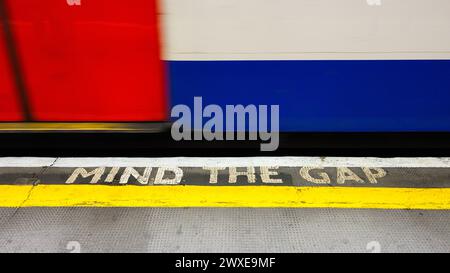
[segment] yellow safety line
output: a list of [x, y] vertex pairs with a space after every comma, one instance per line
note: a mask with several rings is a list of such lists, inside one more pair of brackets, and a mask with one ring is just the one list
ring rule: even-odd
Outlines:
[[36, 186], [2, 185], [0, 189], [0, 207], [262, 207], [305, 208], [368, 208], [391, 209], [450, 209], [450, 188], [393, 188], [315, 187], [269, 186], [130, 186], [70, 185], [40, 185]]
[[75, 122], [71, 123], [61, 122], [34, 122], [28, 123], [24, 122], [12, 123], [8, 122], [4, 123], [0, 122], [0, 132], [5, 131], [21, 131], [28, 132], [39, 131], [145, 131], [154, 130], [154, 128], [148, 127], [148, 124], [144, 123], [113, 123], [91, 122]]

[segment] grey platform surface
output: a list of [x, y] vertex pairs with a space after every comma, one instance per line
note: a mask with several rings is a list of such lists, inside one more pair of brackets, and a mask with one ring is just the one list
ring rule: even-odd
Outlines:
[[23, 208], [19, 209], [0, 209], [0, 252], [70, 252], [75, 242], [81, 252], [372, 252], [366, 248], [380, 247], [381, 252], [450, 252], [450, 211], [364, 210], [326, 209], [255, 209], [237, 208], [233, 209], [197, 208]]

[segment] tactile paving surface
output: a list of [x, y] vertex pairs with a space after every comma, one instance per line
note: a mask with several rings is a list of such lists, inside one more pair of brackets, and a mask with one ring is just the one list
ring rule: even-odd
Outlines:
[[378, 248], [383, 252], [450, 252], [450, 211], [373, 210], [311, 209], [250, 209], [166, 208], [23, 208], [19, 209], [0, 209], [0, 252], [70, 252], [75, 242], [81, 252], [371, 252], [367, 246]]

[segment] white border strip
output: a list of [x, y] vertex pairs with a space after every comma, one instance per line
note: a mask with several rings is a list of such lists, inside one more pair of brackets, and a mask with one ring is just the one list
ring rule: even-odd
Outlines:
[[284, 61], [291, 60], [314, 61], [326, 60], [330, 61], [343, 60], [379, 60], [377, 61], [389, 60], [450, 60], [450, 51], [448, 52], [369, 52], [365, 53], [357, 52], [337, 52], [333, 53], [325, 52], [301, 52], [283, 53], [267, 52], [227, 53], [219, 52], [197, 53], [183, 52], [169, 53], [164, 56], [164, 60], [169, 61], [252, 61]]
[[2, 157], [4, 158], [0, 158], [0, 167], [47, 167], [52, 165], [57, 159], [58, 158], [48, 158], [26, 157]]
[[421, 168], [450, 168], [450, 158], [368, 158], [340, 157], [329, 157], [325, 158], [315, 157], [255, 157], [201, 158], [197, 157], [151, 158], [25, 158], [13, 158], [0, 158], [0, 167], [93, 167], [103, 166], [110, 167], [171, 167], [175, 166], [184, 167], [226, 167], [269, 166], [292, 167], [302, 166], [323, 167], [338, 167], [342, 166], [351, 167], [398, 167]]

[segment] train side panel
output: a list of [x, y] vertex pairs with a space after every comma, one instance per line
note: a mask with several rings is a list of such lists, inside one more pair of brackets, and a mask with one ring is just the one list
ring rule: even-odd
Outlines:
[[[28, 105], [33, 121], [160, 121], [167, 120], [168, 106], [165, 99], [171, 97], [171, 103], [192, 105], [194, 96], [202, 96], [205, 104], [280, 104], [281, 131], [310, 132], [450, 131], [450, 15], [450, 2], [443, 0], [417, 0], [381, 1], [381, 5], [368, 5], [374, 1], [350, 0], [339, 1], [325, 0], [214, 0], [137, 0], [125, 5], [119, 0], [80, 1], [80, 6], [61, 0], [9, 0], [9, 18], [27, 97], [20, 99], [5, 55], [0, 65], [3, 70], [1, 121], [24, 121], [23, 105]], [[169, 85], [164, 82], [164, 65], [168, 67]], [[159, 20], [164, 26], [158, 29], [158, 2], [161, 7]], [[159, 40], [159, 30], [164, 36], [162, 49]], [[165, 64], [161, 61], [161, 48], [164, 53]]]
[[193, 105], [193, 96], [202, 96], [205, 104], [280, 104], [281, 131], [352, 132], [435, 131], [450, 131], [450, 35], [450, 2], [446, 0], [416, 0], [380, 1], [381, 5], [371, 5], [375, 1], [351, 0], [336, 1], [332, 0], [214, 0], [164, 0], [163, 15], [165, 42], [165, 59], [169, 62], [172, 104], [184, 104]]
[[[162, 121], [167, 119], [166, 91], [164, 84], [163, 65], [160, 54], [159, 29], [157, 19], [157, 1], [135, 0], [126, 3], [120, 0], [69, 1], [61, 0], [7, 0], [10, 23], [22, 70], [22, 75], [27, 91], [27, 103], [32, 115], [31, 121]], [[5, 116], [3, 120], [12, 120]]]

